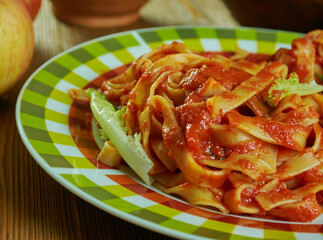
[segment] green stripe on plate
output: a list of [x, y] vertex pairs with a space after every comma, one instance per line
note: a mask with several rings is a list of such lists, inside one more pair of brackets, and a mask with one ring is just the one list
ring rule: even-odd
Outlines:
[[125, 49], [121, 49], [121, 50], [114, 51], [113, 54], [114, 56], [120, 60], [123, 64], [127, 64], [133, 62], [135, 60], [133, 56]]
[[162, 215], [166, 217], [171, 218], [181, 213], [182, 212], [173, 208], [171, 208], [162, 204], [158, 204], [146, 208], [146, 209], [156, 213]]
[[217, 29], [216, 31], [218, 38], [227, 39], [236, 39], [236, 33], [234, 29]]
[[169, 219], [159, 224], [162, 226], [172, 229], [187, 233], [191, 234], [195, 234], [194, 233], [199, 227], [194, 225], [183, 222], [173, 219]]
[[117, 36], [116, 38], [121, 45], [126, 48], [135, 46], [139, 46], [140, 45], [138, 41], [136, 39], [132, 34], [124, 34], [126, 35]]
[[230, 237], [230, 240], [260, 240], [264, 238], [256, 238], [247, 236], [237, 235], [232, 234]]
[[31, 81], [29, 85], [28, 84], [27, 89], [31, 90], [32, 91], [36, 92], [46, 97], [50, 95], [50, 94], [53, 89], [53, 88], [43, 83], [36, 80], [32, 81]]
[[191, 50], [196, 52], [200, 52], [204, 50], [204, 49], [199, 39], [183, 39], [183, 43]]
[[258, 53], [265, 54], [271, 54], [275, 53], [276, 49], [276, 42], [264, 41], [258, 41], [258, 46], [257, 44], [258, 48]]
[[197, 28], [195, 29], [196, 33], [199, 38], [205, 38], [207, 39], [212, 38], [210, 39], [215, 38], [219, 37], [217, 35], [217, 34], [216, 30], [213, 28], [206, 28], [200, 27], [202, 28]]
[[81, 76], [73, 72], [69, 72], [64, 78], [64, 80], [76, 86], [77, 87], [82, 88], [88, 84], [90, 82]]
[[117, 196], [109, 192], [98, 186], [96, 187], [79, 187], [81, 190], [95, 198], [100, 201], [111, 199], [116, 199], [116, 198], [120, 199]]
[[177, 30], [178, 34], [183, 40], [186, 39], [194, 39], [198, 38], [197, 34], [194, 28], [180, 28], [178, 29]]
[[147, 220], [151, 222], [157, 223], [158, 224], [164, 222], [170, 218], [163, 216], [159, 214], [157, 214], [146, 209], [141, 209], [137, 211], [130, 212], [131, 214]]
[[71, 56], [73, 55], [66, 54], [57, 58], [55, 61], [69, 70], [74, 70], [72, 69], [76, 68], [82, 64], [82, 62], [77, 59], [78, 58]]
[[228, 233], [232, 233], [236, 225], [223, 222], [212, 220], [208, 219], [207, 221], [203, 223], [202, 227], [217, 231], [225, 232]]
[[42, 153], [44, 154], [40, 154], [41, 156], [49, 166], [59, 168], [73, 168], [73, 166], [61, 155], [57, 155]]
[[50, 131], [49, 133], [48, 131], [49, 135], [54, 143], [65, 145], [71, 146], [75, 146], [75, 143], [73, 139], [70, 135], [60, 134], [62, 133], [52, 132]]
[[96, 169], [96, 166], [95, 166], [87, 159], [83, 157], [77, 157], [69, 156], [65, 156], [65, 159], [75, 168], [79, 168], [86, 169], [84, 168], [91, 169]]
[[69, 94], [68, 94], [57, 89], [54, 89], [51, 94], [50, 97], [50, 98], [62, 103], [69, 105], [71, 105], [73, 101], [70, 97]]
[[123, 48], [122, 44], [116, 39], [114, 38], [109, 38], [111, 39], [107, 39], [99, 42], [109, 51], [109, 52], [119, 50]]
[[156, 32], [161, 40], [165, 41], [170, 40], [176, 39], [180, 39], [180, 37], [177, 31], [175, 30], [177, 29], [171, 28], [167, 28], [163, 29], [160, 29], [156, 30]]
[[55, 155], [59, 156], [60, 154], [60, 153], [52, 142], [46, 142], [37, 140], [29, 139], [30, 142], [34, 149], [40, 154], [46, 154]]
[[100, 75], [101, 75], [106, 72], [110, 70], [108, 67], [96, 58], [91, 60], [84, 64], [87, 66], [95, 72], [99, 74]]
[[35, 75], [32, 81], [36, 80], [45, 84], [51, 87], [55, 87], [57, 83], [62, 79], [53, 74], [44, 70], [41, 70]]
[[85, 63], [94, 58], [89, 52], [82, 48], [79, 48], [74, 50], [70, 52], [69, 51], [69, 55], [73, 56], [74, 58], [83, 63]]
[[22, 100], [21, 103], [20, 112], [23, 113], [35, 116], [40, 118], [44, 118], [45, 116], [45, 108]]
[[264, 239], [281, 239], [296, 240], [295, 234], [292, 232], [285, 231], [269, 230], [265, 229], [264, 232]]
[[23, 101], [28, 102], [34, 105], [40, 106], [41, 107], [45, 107], [48, 98], [27, 88], [26, 88], [24, 92], [22, 97]]
[[301, 37], [301, 34], [287, 32], [281, 31], [279, 32], [277, 32], [276, 37], [277, 42], [289, 44], [295, 39]]
[[46, 109], [45, 114], [45, 119], [53, 121], [59, 123], [63, 124], [68, 125], [68, 116], [64, 114], [54, 111], [50, 109]]
[[232, 235], [231, 233], [224, 232], [220, 231], [216, 231], [208, 228], [200, 227], [194, 232], [194, 234], [205, 237], [214, 237], [215, 239], [219, 239], [224, 240], [231, 239]]
[[41, 118], [31, 115], [24, 113], [20, 113], [20, 115], [21, 121], [23, 126], [32, 127], [37, 127], [39, 129], [46, 130], [46, 126], [45, 122], [43, 118]]
[[88, 44], [82, 47], [84, 49], [92, 55], [92, 56], [97, 57], [98, 57], [107, 53], [108, 53], [107, 49], [100, 43], [98, 42], [94, 42], [89, 44]]
[[261, 41], [276, 42], [277, 38], [276, 40], [276, 33], [269, 30], [258, 30], [257, 33], [257, 38], [260, 42]]
[[236, 51], [238, 46], [237, 39], [219, 39], [219, 40], [221, 47], [222, 51], [229, 51], [234, 52]]
[[257, 40], [257, 33], [256, 29], [237, 29], [235, 32], [238, 39], [247, 40]]
[[45, 142], [50, 143], [52, 143], [52, 140], [49, 135], [47, 131], [45, 130], [39, 129], [34, 127], [24, 126], [24, 130], [29, 140], [36, 140]]
[[150, 43], [156, 42], [160, 42], [162, 41], [161, 37], [156, 33], [158, 32], [152, 31], [147, 31], [143, 32], [140, 32], [139, 35], [143, 38], [145, 42], [149, 44]]
[[96, 184], [83, 175], [81, 174], [60, 174], [62, 177], [77, 187], [81, 188], [82, 187], [99, 187]]
[[45, 67], [44, 66], [44, 70], [60, 78], [64, 78], [67, 73], [68, 75], [69, 71], [68, 69], [57, 62], [53, 61], [55, 62], [52, 62]]
[[141, 209], [141, 207], [139, 207], [129, 202], [119, 198], [115, 198], [117, 199], [113, 199], [103, 200], [102, 202], [108, 205], [113, 207], [114, 208], [127, 213], [136, 211]]
[[109, 186], [102, 186], [103, 190], [104, 188], [105, 190], [110, 192], [119, 197], [124, 197], [137, 195], [137, 194], [124, 187], [120, 185], [113, 185]]

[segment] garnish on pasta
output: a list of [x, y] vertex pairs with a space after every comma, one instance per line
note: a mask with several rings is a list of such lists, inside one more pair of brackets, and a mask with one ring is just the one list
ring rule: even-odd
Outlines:
[[289, 95], [296, 94], [300, 96], [310, 95], [315, 93], [322, 92], [323, 90], [323, 86], [316, 83], [314, 79], [311, 82], [307, 83], [301, 83], [300, 84], [298, 75], [294, 72], [295, 73], [291, 73], [289, 78], [288, 79], [284, 78], [281, 78], [276, 81], [271, 87], [268, 92], [269, 95], [267, 100], [268, 104], [272, 106], [276, 106], [281, 99]]

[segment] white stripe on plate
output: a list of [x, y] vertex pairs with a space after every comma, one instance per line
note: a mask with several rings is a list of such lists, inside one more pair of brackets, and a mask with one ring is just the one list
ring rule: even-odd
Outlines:
[[111, 69], [113, 69], [123, 65], [123, 63], [111, 53], [108, 53], [103, 55], [99, 57], [98, 56], [98, 60], [102, 62], [105, 65]]
[[59, 90], [67, 94], [68, 94], [68, 90], [71, 89], [73, 89], [80, 88], [68, 82], [63, 79], [61, 79], [55, 87], [55, 89]]
[[50, 98], [47, 99], [46, 108], [57, 112], [62, 113], [67, 115], [69, 111], [70, 106], [66, 104], [60, 102]]
[[136, 196], [123, 197], [122, 199], [131, 203], [142, 208], [145, 208], [156, 205], [157, 203], [146, 198], [141, 196], [142, 195], [134, 195]]
[[200, 226], [208, 219], [200, 217], [183, 212], [173, 217], [173, 219], [190, 224], [197, 226]]
[[297, 240], [323, 240], [323, 235], [320, 233], [302, 233], [294, 232], [294, 234]]
[[146, 42], [140, 35], [138, 32], [134, 31], [133, 30], [132, 34], [134, 38], [138, 41], [140, 45], [145, 45], [149, 47]]
[[59, 133], [61, 134], [70, 135], [69, 127], [67, 125], [59, 123], [49, 120], [45, 119], [46, 126], [48, 131], [53, 132]]
[[238, 44], [239, 48], [240, 48], [246, 51], [253, 53], [257, 53], [257, 45], [258, 47], [257, 41], [251, 40], [237, 40]]
[[151, 48], [149, 46], [139, 34], [140, 33], [134, 32], [132, 32], [133, 37], [137, 40], [140, 45], [139, 46], [135, 46], [127, 48], [128, 52], [136, 59], [145, 54], [151, 51]]
[[97, 170], [95, 171], [87, 171], [87, 169], [80, 169], [80, 172], [89, 179], [99, 186], [106, 186], [117, 185], [119, 184], [109, 178], [110, 177], [106, 176], [107, 174], [108, 173], [101, 172]]
[[221, 51], [222, 49], [220, 43], [218, 39], [200, 39], [200, 41], [203, 47], [204, 51]]
[[276, 43], [276, 45], [275, 49], [277, 50], [281, 48], [284, 48], [291, 49], [291, 44], [280, 43]]
[[85, 65], [80, 65], [80, 66], [74, 69], [73, 68], [73, 72], [85, 79], [89, 81], [91, 81], [97, 77], [100, 76], [90, 68]]
[[253, 228], [245, 227], [237, 225], [236, 224], [234, 231], [233, 230], [232, 234], [237, 235], [241, 235], [241, 236], [257, 238], [263, 239], [264, 237], [264, 231], [263, 229]]
[[117, 169], [92, 169], [80, 168], [60, 168], [53, 167], [56, 173], [61, 174], [82, 174], [85, 172], [93, 172], [90, 174], [96, 174], [98, 173], [102, 175], [125, 175], [124, 173]]
[[127, 48], [128, 52], [135, 58], [133, 59], [136, 59], [140, 57], [151, 50], [149, 47], [150, 46], [144, 45], [145, 46], [139, 45], [141, 46], [135, 46]]
[[80, 152], [78, 148], [74, 146], [70, 146], [61, 144], [54, 143], [54, 144], [59, 152], [64, 156], [77, 157], [83, 157], [84, 159], [84, 155]]

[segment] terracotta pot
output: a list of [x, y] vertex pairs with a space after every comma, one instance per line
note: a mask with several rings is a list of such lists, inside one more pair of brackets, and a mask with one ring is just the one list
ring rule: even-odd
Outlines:
[[148, 1], [146, 0], [52, 0], [53, 9], [55, 16], [59, 19], [65, 22], [82, 26], [99, 28], [106, 27], [110, 27], [125, 26], [135, 22], [139, 17], [139, 11], [142, 6]]

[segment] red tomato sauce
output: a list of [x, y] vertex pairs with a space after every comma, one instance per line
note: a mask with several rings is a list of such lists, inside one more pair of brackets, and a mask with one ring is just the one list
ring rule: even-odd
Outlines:
[[315, 194], [309, 194], [311, 195], [305, 197], [302, 202], [296, 203], [283, 208], [274, 209], [273, 212], [274, 214], [276, 211], [277, 216], [283, 219], [286, 219], [290, 221], [296, 221], [307, 222], [311, 221], [321, 215], [322, 211], [322, 210], [319, 204], [317, 203]]
[[199, 53], [201, 56], [212, 59], [213, 58], [214, 58], [218, 55], [225, 56], [223, 57], [229, 58], [235, 54], [233, 52], [225, 51], [227, 52], [211, 51], [205, 51], [207, 52], [203, 52]]
[[285, 199], [295, 199], [297, 198], [297, 194], [295, 194], [290, 190], [285, 187], [281, 182], [277, 187], [270, 191], [266, 193], [266, 198], [272, 202], [277, 202], [281, 201]]
[[[259, 118], [260, 122], [254, 122], [254, 124], [258, 126], [260, 128], [274, 140], [282, 145], [299, 151], [303, 149], [302, 148], [295, 139], [296, 136], [299, 131], [304, 131], [310, 133], [310, 129], [306, 127], [299, 125], [294, 125], [293, 128], [284, 125], [284, 124], [273, 121], [263, 121]], [[253, 117], [256, 118], [258, 117]]]
[[270, 59], [271, 55], [265, 54], [254, 53], [250, 53], [245, 59], [252, 62], [257, 63], [263, 62], [264, 61], [268, 61]]
[[229, 153], [220, 146], [216, 145], [216, 140], [213, 135], [210, 126], [211, 123], [216, 123], [217, 120], [211, 117], [204, 101], [203, 103], [191, 104], [186, 104], [176, 107], [174, 111], [181, 124], [190, 152], [192, 152], [194, 157], [197, 161], [204, 159], [213, 159], [220, 158], [225, 156]]
[[186, 77], [183, 79], [181, 84], [183, 89], [191, 91], [197, 90], [203, 84], [211, 77], [222, 84], [226, 89], [230, 90], [237, 86], [242, 82], [246, 80], [251, 77], [251, 74], [245, 72], [240, 70], [236, 70], [232, 69], [228, 70], [224, 68], [221, 64], [213, 64], [215, 65], [204, 67], [205, 68], [193, 69], [186, 73]]
[[259, 192], [257, 188], [253, 188], [249, 187], [250, 188], [245, 188], [241, 193], [241, 205], [246, 206], [255, 205], [255, 198], [254, 200], [255, 195]]

